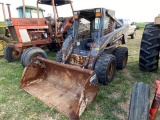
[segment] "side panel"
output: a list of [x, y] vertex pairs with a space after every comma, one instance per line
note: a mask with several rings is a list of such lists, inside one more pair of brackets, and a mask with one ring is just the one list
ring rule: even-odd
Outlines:
[[49, 25], [46, 19], [44, 18], [13, 18], [11, 19], [7, 19], [6, 22], [7, 25], [12, 37], [12, 41], [15, 45], [16, 47], [31, 46], [42, 45], [47, 44], [51, 42], [51, 38], [49, 36]]

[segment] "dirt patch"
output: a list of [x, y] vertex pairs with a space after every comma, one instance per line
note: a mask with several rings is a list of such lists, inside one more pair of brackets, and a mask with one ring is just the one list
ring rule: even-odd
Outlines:
[[100, 105], [96, 104], [95, 106], [95, 110], [91, 112], [93, 114], [99, 116], [103, 116], [103, 112], [100, 111], [102, 110]]
[[121, 93], [115, 92], [114, 92], [111, 94], [106, 96], [113, 99], [116, 99], [120, 97], [121, 95]]
[[122, 70], [123, 74], [129, 78], [130, 79], [134, 79], [131, 74], [131, 72], [127, 69], [126, 68]]
[[40, 115], [40, 120], [60, 120], [60, 115], [59, 114], [55, 114], [54, 117], [49, 116], [48, 113], [45, 113]]
[[3, 106], [1, 110], [0, 111], [0, 117], [1, 119], [4, 114], [5, 116], [5, 111], [7, 111], [7, 106]]
[[121, 108], [128, 114], [129, 110], [130, 99], [128, 98], [126, 102], [118, 103], [118, 106]]
[[118, 113], [115, 111], [112, 113], [120, 119], [118, 120], [126, 120], [126, 118], [124, 116], [126, 115], [119, 113]]
[[[118, 103], [118, 107], [120, 108], [125, 112], [121, 112], [115, 111], [112, 113], [119, 118], [121, 120], [127, 120], [128, 117], [127, 117], [129, 113], [129, 109], [130, 99], [129, 97], [126, 102], [124, 102]], [[127, 115], [126, 116], [126, 114], [127, 114]]]

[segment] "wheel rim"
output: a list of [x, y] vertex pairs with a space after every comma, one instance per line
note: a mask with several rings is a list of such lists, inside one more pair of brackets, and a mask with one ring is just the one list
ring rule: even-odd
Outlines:
[[126, 64], [127, 60], [127, 53], [125, 53], [123, 60], [123, 68]]
[[34, 61], [35, 58], [38, 57], [42, 57], [42, 55], [40, 54], [36, 54], [32, 56], [31, 61], [31, 62]]
[[112, 61], [111, 63], [108, 70], [108, 75], [107, 73], [108, 78], [111, 78], [113, 76], [114, 70], [114, 65]]
[[20, 52], [14, 49], [13, 50], [11, 54], [14, 59], [15, 59], [19, 58], [21, 54], [20, 53]]
[[7, 45], [7, 42], [6, 42], [2, 40], [0, 40], [0, 55], [3, 55], [4, 51], [4, 49]]

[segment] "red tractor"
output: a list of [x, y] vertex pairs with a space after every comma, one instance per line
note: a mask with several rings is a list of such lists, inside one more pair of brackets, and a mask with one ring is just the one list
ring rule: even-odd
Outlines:
[[[62, 44], [64, 40], [68, 35], [72, 34], [72, 30], [71, 30], [73, 22], [73, 16], [62, 18], [64, 17], [59, 17], [58, 14], [57, 7], [63, 5], [70, 4], [72, 10], [73, 12], [73, 8], [72, 3], [70, 0], [60, 0], [62, 1], [56, 0], [37, 0], [37, 17], [39, 18], [26, 18], [26, 17], [24, 13], [24, 18], [14, 18], [6, 19], [6, 24], [11, 35], [12, 39], [11, 43], [5, 48], [4, 55], [6, 59], [8, 62], [12, 62], [17, 59], [21, 58], [22, 65], [25, 67], [30, 63], [35, 56], [40, 56], [44, 58], [48, 58], [45, 52], [42, 48], [46, 47], [47, 44], [50, 50], [55, 49], [60, 49]], [[44, 4], [53, 6], [54, 18], [50, 17], [42, 18], [40, 18], [41, 14], [38, 4]], [[24, 1], [23, 2], [23, 12], [25, 12], [25, 8]]]

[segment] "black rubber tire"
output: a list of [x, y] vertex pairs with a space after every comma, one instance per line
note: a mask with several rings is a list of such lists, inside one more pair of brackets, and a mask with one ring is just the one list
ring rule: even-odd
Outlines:
[[17, 50], [17, 55], [15, 58], [12, 54], [14, 50], [15, 49], [13, 45], [7, 45], [4, 50], [4, 58], [9, 62], [13, 62], [20, 59], [21, 53], [20, 54]]
[[126, 47], [119, 47], [114, 50], [114, 54], [116, 58], [117, 65], [117, 69], [120, 69], [121, 70], [125, 68], [128, 60], [128, 48]]
[[149, 23], [151, 24], [146, 25], [145, 30], [144, 30], [141, 42], [139, 58], [139, 64], [140, 70], [147, 71], [154, 71], [158, 69], [159, 53], [160, 41], [160, 37], [159, 35], [160, 31], [160, 27], [153, 24], [154, 23]]
[[136, 35], [136, 31], [133, 31], [135, 32], [131, 35], [131, 39], [135, 39]]
[[62, 62], [62, 56], [63, 58], [62, 50], [58, 51], [58, 53], [56, 55], [56, 61], [58, 62]]
[[54, 42], [51, 43], [47, 45], [47, 49], [52, 52], [56, 52], [60, 50], [61, 48], [59, 44]]
[[[108, 54], [102, 54], [97, 61], [95, 65], [95, 68], [94, 68], [96, 72], [99, 83], [103, 84], [105, 85], [109, 83], [113, 80], [116, 69], [116, 57], [114, 55]], [[111, 68], [109, 67], [112, 67], [112, 71], [110, 71]], [[110, 72], [112, 73], [109, 73]], [[109, 75], [110, 74], [112, 75]]]
[[20, 60], [23, 67], [25, 66], [23, 62], [21, 61], [24, 61], [24, 57], [25, 59], [24, 55], [25, 57], [27, 53], [32, 49], [37, 49], [39, 47], [30, 47], [26, 49], [25, 49], [22, 54], [21, 56], [21, 60]]
[[29, 48], [23, 52], [23, 54], [21, 58], [21, 62], [23, 67], [27, 67], [30, 62], [32, 61], [33, 57], [38, 56], [40, 56], [44, 58], [47, 58], [47, 56], [44, 50], [38, 47], [31, 47]]
[[149, 85], [142, 82], [139, 83], [135, 83], [133, 88], [132, 90], [130, 103], [129, 114], [128, 120], [149, 120], [149, 115], [150, 103], [149, 104], [150, 99], [149, 101], [150, 95], [150, 91], [148, 86]]

